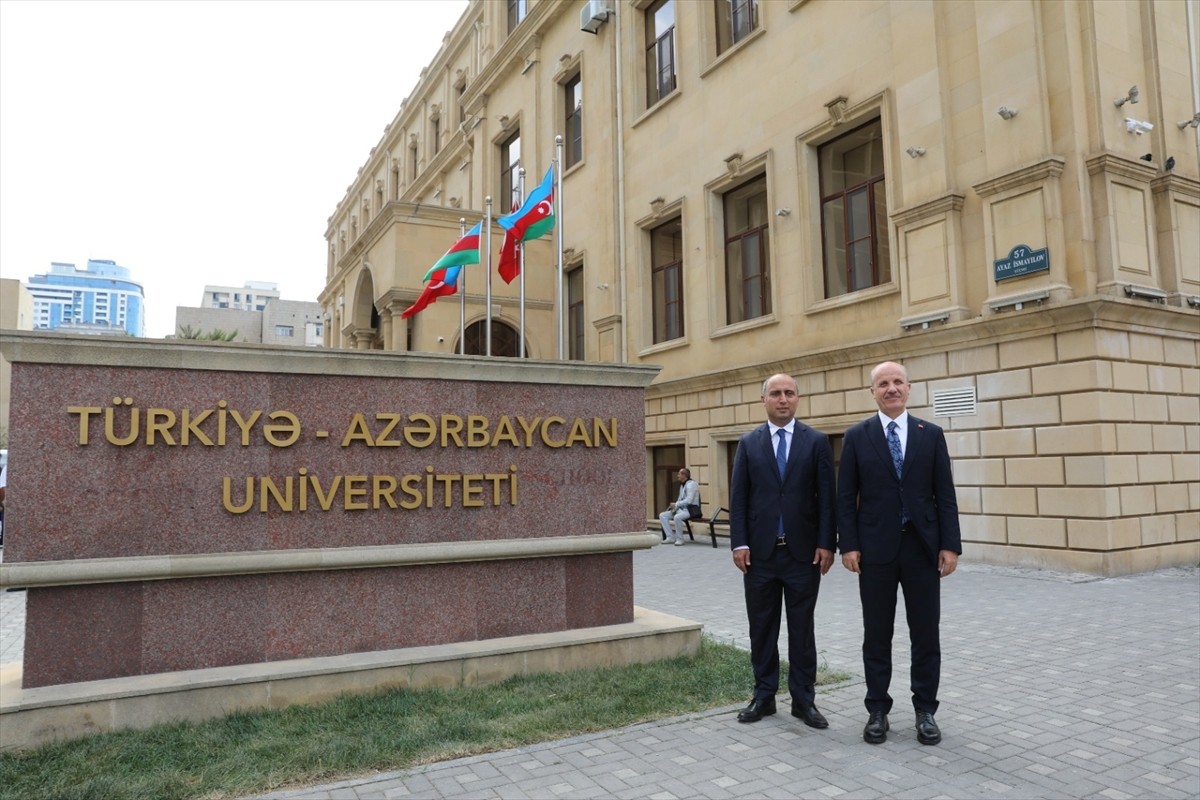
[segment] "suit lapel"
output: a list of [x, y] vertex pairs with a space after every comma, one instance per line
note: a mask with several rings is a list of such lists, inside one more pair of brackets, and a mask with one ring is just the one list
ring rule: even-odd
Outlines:
[[868, 438], [875, 453], [885, 468], [886, 473], [898, 481], [883, 425], [877, 414], [868, 422]]
[[907, 446], [905, 450], [903, 469], [904, 474], [907, 475], [911, 463], [914, 457], [914, 453], [918, 452], [918, 448], [923, 447], [926, 430], [922, 421], [910, 414], [907, 436]]

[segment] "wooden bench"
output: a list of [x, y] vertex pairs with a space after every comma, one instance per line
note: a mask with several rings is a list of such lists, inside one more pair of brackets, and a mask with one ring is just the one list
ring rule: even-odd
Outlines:
[[[723, 507], [718, 507], [711, 516], [706, 517], [702, 516], [685, 520], [684, 523], [689, 539], [694, 542], [694, 533], [692, 527], [692, 523], [702, 524], [707, 522], [713, 549], [717, 548], [717, 541], [715, 525], [722, 521], [720, 519], [721, 514], [728, 514], [728, 510]], [[662, 540], [666, 541], [666, 531], [662, 530]]]

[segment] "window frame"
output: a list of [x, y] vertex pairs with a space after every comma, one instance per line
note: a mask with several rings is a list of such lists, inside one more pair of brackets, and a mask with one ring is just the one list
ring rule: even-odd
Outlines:
[[528, 0], [507, 0], [506, 9], [507, 32], [510, 36], [528, 15]]
[[[887, 169], [882, 118], [874, 117], [848, 131], [817, 146], [817, 200], [819, 207], [821, 254], [822, 298], [829, 300], [888, 285], [894, 280], [891, 272], [887, 186]], [[826, 193], [825, 153], [833, 146], [850, 141], [872, 126], [877, 132], [865, 144], [875, 149], [879, 164], [878, 171], [859, 181]], [[840, 292], [830, 285], [831, 272], [827, 213], [832, 203], [841, 199], [842, 231], [841, 265], [844, 287]], [[868, 220], [866, 236], [854, 236], [850, 198], [864, 194]], [[868, 241], [869, 263], [866, 270], [868, 283], [859, 287], [863, 271], [856, 267], [851, 257], [851, 246], [862, 241]]]
[[[499, 161], [501, 166], [499, 191], [496, 199], [507, 198], [507, 204], [500, 207], [499, 214], [509, 214], [516, 206], [516, 193], [520, 187], [519, 180], [519, 171], [521, 167], [521, 131], [519, 125], [499, 143], [500, 156]], [[512, 146], [516, 144], [516, 160], [512, 161]]]
[[[677, 7], [674, 0], [657, 0], [645, 8], [643, 19], [643, 25], [645, 44], [646, 107], [652, 108], [678, 89], [677, 52], [675, 37], [677, 22]], [[670, 8], [671, 24], [660, 34], [657, 29], [657, 13], [664, 8]], [[663, 77], [664, 66], [670, 70], [669, 80], [664, 82]], [[668, 46], [668, 60], [664, 60], [664, 45]]]
[[[731, 326], [773, 316], [771, 260], [770, 194], [766, 171], [751, 176], [720, 192], [720, 203], [722, 226], [721, 237], [725, 306], [725, 325]], [[737, 194], [760, 182], [762, 203], [765, 212], [762, 224], [751, 225], [734, 232], [730, 232], [731, 201]], [[746, 259], [742, 259], [737, 281], [740, 285], [738, 292], [734, 292], [735, 275], [732, 271], [729, 257], [731, 246], [740, 246], [755, 238], [758, 242], [757, 271], [750, 275], [745, 269]], [[754, 293], [747, 292], [745, 287], [756, 282], [759, 289]], [[747, 304], [751, 296], [757, 300], [758, 308]], [[743, 202], [750, 204], [752, 197], [759, 197], [757, 193], [745, 197]]]
[[568, 169], [583, 161], [583, 116], [582, 71], [577, 71], [562, 83], [562, 95], [564, 107], [564, 169]]
[[[684, 252], [682, 215], [677, 215], [659, 223], [648, 231], [650, 259], [651, 305], [651, 342], [655, 345], [683, 339], [686, 334], [684, 292]], [[671, 260], [659, 261], [660, 248], [656, 247], [657, 237], [669, 234], [673, 243]], [[675, 297], [669, 297], [672, 289]], [[672, 318], [673, 309], [676, 313]]]
[[[714, 6], [716, 50], [719, 57], [750, 37], [760, 26], [759, 8], [757, 0], [715, 0]], [[738, 7], [745, 9], [744, 14], [749, 20], [745, 29], [739, 32], [737, 21], [739, 16]]]
[[583, 262], [568, 266], [566, 273], [565, 288], [567, 293], [566, 312], [566, 324], [567, 360], [586, 361], [585, 310], [585, 299]]

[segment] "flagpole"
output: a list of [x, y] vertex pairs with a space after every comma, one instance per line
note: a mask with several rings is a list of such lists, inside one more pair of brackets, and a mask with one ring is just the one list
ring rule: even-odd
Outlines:
[[[525, 344], [526, 308], [525, 281], [525, 246], [521, 243], [519, 255], [519, 309], [518, 358], [526, 358]], [[524, 202], [525, 194], [525, 169], [521, 167], [518, 174], [518, 208]]]
[[[465, 266], [460, 267], [458, 284], [460, 297], [460, 331], [459, 354], [465, 355], [465, 319], [466, 271]], [[465, 218], [460, 218], [460, 240], [465, 237], [466, 231]]]
[[492, 300], [491, 251], [492, 199], [490, 195], [485, 197], [485, 223], [483, 227], [483, 234], [485, 241], [484, 269], [486, 276], [486, 287], [485, 304], [486, 308], [485, 323], [486, 327], [485, 342], [485, 355], [489, 357], [492, 355]]
[[561, 168], [563, 152], [563, 135], [555, 135], [555, 149], [556, 153], [554, 162], [555, 180], [554, 198], [556, 207], [555, 216], [555, 225], [557, 240], [556, 298], [557, 322], [557, 359], [564, 360], [564, 312], [563, 283], [563, 250], [562, 177]]

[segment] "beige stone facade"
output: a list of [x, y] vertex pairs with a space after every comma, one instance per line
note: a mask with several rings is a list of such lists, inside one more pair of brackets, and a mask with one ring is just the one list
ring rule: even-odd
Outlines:
[[[34, 306], [31, 293], [16, 279], [0, 279], [0, 328], [19, 330], [33, 330]], [[0, 358], [0, 448], [6, 447], [11, 393], [11, 366], [6, 359]]]
[[[321, 297], [329, 346], [455, 352], [460, 334], [457, 296], [443, 298], [408, 321], [398, 315], [419, 295], [426, 270], [505, 188], [515, 140], [529, 186], [545, 174], [581, 92], [581, 153], [568, 154], [562, 176], [562, 231], [571, 307], [582, 320], [582, 359], [661, 365], [647, 400], [648, 520], [665, 500], [671, 471], [686, 464], [700, 482], [706, 510], [727, 504], [732, 443], [761, 417], [761, 380], [778, 370], [796, 375], [804, 396], [799, 415], [834, 440], [874, 408], [865, 386], [872, 365], [888, 358], [904, 362], [914, 382], [911, 409], [946, 428], [955, 465], [967, 558], [1114, 574], [1200, 560], [1200, 152], [1194, 115], [1200, 112], [1200, 4], [1193, 0], [1037, 2], [759, 0], [749, 4], [701, 1], [517, 2], [520, 21], [508, 19], [509, 3], [473, 1], [383, 134], [328, 221], [328, 283]], [[528, 248], [525, 338], [533, 358], [556, 358], [554, 244], [550, 237]], [[516, 328], [517, 289], [493, 277], [492, 319]], [[483, 271], [468, 272], [466, 323], [486, 319]]]

